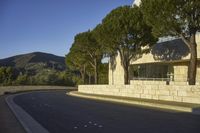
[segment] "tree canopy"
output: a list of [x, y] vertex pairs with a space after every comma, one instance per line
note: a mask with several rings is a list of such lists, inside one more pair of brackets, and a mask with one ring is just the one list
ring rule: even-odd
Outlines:
[[[70, 65], [70, 64], [77, 68], [81, 71], [83, 71], [82, 74], [82, 78], [84, 81], [85, 75], [85, 73], [89, 73], [88, 75], [92, 74], [91, 69], [92, 67], [93, 71], [95, 83], [98, 83], [98, 68], [102, 58], [102, 50], [101, 46], [97, 41], [95, 37], [91, 31], [87, 31], [87, 32], [80, 33], [75, 36], [74, 42], [70, 50], [70, 52], [67, 56], [67, 64]], [[68, 62], [72, 61], [71, 62], [71, 63]]]
[[172, 36], [181, 37], [182, 39], [188, 47], [191, 53], [189, 66], [188, 69], [188, 76], [189, 84], [193, 85], [196, 81], [196, 74], [197, 56], [196, 41], [195, 36], [198, 31], [200, 31], [200, 1], [198, 0], [142, 0], [141, 3], [140, 7], [147, 23], [148, 24], [153, 27], [153, 33], [158, 37], [168, 36]]
[[142, 49], [145, 47], [147, 48], [154, 44], [157, 40], [151, 33], [152, 32], [152, 28], [146, 24], [144, 20], [143, 19], [143, 15], [139, 8], [136, 6], [132, 7], [128, 6], [122, 6], [124, 7], [119, 7], [110, 12], [107, 16], [103, 19], [102, 24], [98, 25], [94, 30], [95, 33], [102, 45], [104, 45], [104, 49], [108, 54], [113, 55], [117, 53], [118, 51], [121, 59], [121, 63], [124, 69], [124, 74], [125, 84], [129, 83], [129, 70], [130, 60], [138, 58], [138, 55], [140, 55], [145, 52], [148, 52], [148, 49]]

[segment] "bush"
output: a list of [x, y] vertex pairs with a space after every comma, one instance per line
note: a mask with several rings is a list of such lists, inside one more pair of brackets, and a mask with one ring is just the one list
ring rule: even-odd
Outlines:
[[27, 85], [29, 83], [28, 80], [28, 76], [26, 75], [19, 75], [16, 80], [16, 82], [15, 80], [16, 85]]

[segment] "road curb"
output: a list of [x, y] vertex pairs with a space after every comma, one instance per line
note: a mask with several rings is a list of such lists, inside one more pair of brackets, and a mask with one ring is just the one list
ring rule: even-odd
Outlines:
[[73, 91], [68, 93], [67, 94], [72, 96], [84, 98], [91, 99], [99, 100], [104, 101], [108, 101], [112, 102], [123, 103], [135, 105], [151, 107], [156, 108], [171, 110], [183, 112], [186, 112], [194, 114], [200, 115], [200, 111], [199, 109], [194, 111], [194, 109], [190, 107], [179, 106], [163, 104], [157, 103], [153, 103], [141, 101], [137, 101], [122, 99], [111, 98], [100, 96], [96, 96], [91, 94], [81, 93]]
[[14, 94], [16, 95], [12, 95], [5, 98], [6, 102], [7, 103], [9, 107], [15, 115], [16, 117], [22, 125], [27, 133], [49, 133], [48, 130], [47, 130], [35, 120], [25, 111], [19, 106], [18, 105], [14, 103], [13, 98], [19, 95], [23, 95], [21, 94]]

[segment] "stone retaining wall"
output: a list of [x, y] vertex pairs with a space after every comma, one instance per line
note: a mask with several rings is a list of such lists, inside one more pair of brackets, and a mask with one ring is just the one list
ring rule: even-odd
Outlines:
[[[137, 84], [141, 85], [145, 85], [143, 84], [150, 85], [167, 85], [167, 82], [168, 81], [155, 81], [151, 80], [153, 81], [147, 80], [130, 80], [130, 84], [132, 85], [136, 85], [134, 84], [139, 85]], [[188, 83], [189, 82], [184, 81], [186, 82], [182, 81], [170, 81], [168, 84], [171, 85], [176, 85], [181, 86], [186, 85], [187, 87]], [[200, 81], [199, 78], [197, 82], [196, 80], [196, 85], [200, 85]]]
[[76, 89], [76, 87], [59, 86], [1, 86], [0, 89], [0, 95], [2, 95], [6, 92], [12, 92], [25, 91], [40, 90], [53, 90], [68, 89]]
[[143, 84], [144, 85], [139, 84], [136, 84], [132, 85], [79, 85], [78, 87], [78, 91], [83, 93], [96, 94], [108, 95], [121, 96], [129, 97], [142, 98], [149, 99], [162, 100], [179, 102], [194, 103], [200, 104], [200, 85], [191, 86], [187, 85], [171, 85], [155, 84], [151, 85]]

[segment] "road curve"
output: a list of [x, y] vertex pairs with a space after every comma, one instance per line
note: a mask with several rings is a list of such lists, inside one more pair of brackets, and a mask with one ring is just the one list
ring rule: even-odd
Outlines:
[[200, 115], [196, 115], [185, 113], [169, 112], [156, 110], [133, 106], [114, 103], [98, 101], [79, 98], [66, 95], [66, 91], [46, 91], [42, 92], [35, 92], [19, 95], [13, 99], [15, 103], [23, 109], [37, 121], [41, 125], [51, 133], [200, 133]]

